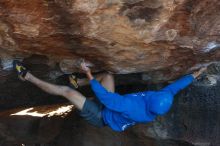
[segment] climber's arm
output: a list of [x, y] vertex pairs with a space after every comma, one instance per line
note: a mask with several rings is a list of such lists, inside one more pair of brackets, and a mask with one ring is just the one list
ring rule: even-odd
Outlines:
[[172, 95], [176, 95], [179, 91], [183, 89], [192, 83], [194, 79], [198, 77], [200, 74], [206, 70], [206, 68], [201, 68], [200, 70], [193, 73], [194, 74], [187, 75], [181, 78], [169, 85], [162, 89], [164, 91], [168, 91], [172, 93]]
[[94, 78], [94, 77], [91, 72], [91, 69], [88, 67], [87, 66], [85, 62], [84, 63], [84, 59], [80, 64], [80, 68], [87, 76], [89, 80], [93, 80]]
[[90, 68], [86, 66], [85, 62], [81, 63], [81, 70], [84, 71], [90, 81], [90, 82], [92, 89], [96, 96], [100, 101], [103, 104], [108, 108], [115, 111], [120, 112], [124, 111], [126, 106], [125, 105], [125, 97], [122, 96], [116, 93], [114, 93], [110, 92], [103, 87], [94, 77], [91, 72]]
[[90, 82], [92, 89], [96, 96], [100, 101], [103, 104], [108, 108], [115, 111], [120, 112], [121, 112], [125, 111], [128, 106], [127, 101], [124, 96], [122, 96], [119, 94], [110, 92], [103, 87], [96, 79], [92, 79], [94, 80], [90, 80]]
[[162, 89], [163, 91], [167, 91], [171, 93], [172, 95], [176, 95], [178, 92], [186, 87], [191, 84], [194, 79], [194, 76], [192, 75], [187, 75], [177, 80], [169, 85]]

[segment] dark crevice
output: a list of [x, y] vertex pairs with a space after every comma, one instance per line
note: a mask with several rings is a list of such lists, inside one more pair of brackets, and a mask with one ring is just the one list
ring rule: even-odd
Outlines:
[[141, 2], [134, 3], [130, 4], [131, 3], [125, 3], [123, 7], [121, 8], [120, 12], [122, 15], [126, 15], [130, 20], [134, 21], [136, 19], [144, 19], [148, 22], [153, 21], [160, 12], [160, 10], [163, 8], [160, 6], [155, 8], [149, 7], [147, 3], [145, 1], [141, 1]]

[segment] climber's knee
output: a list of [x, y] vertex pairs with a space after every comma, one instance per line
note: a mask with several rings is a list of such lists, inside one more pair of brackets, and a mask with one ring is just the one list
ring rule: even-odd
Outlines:
[[107, 78], [109, 80], [113, 80], [114, 78], [114, 76], [113, 75], [109, 73], [105, 73], [105, 78]]
[[69, 87], [67, 86], [62, 86], [61, 88], [62, 94], [61, 92], [62, 96], [67, 97], [75, 96], [74, 95], [75, 91]]

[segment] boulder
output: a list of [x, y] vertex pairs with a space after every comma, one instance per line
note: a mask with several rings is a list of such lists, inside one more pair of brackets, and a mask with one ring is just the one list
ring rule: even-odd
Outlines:
[[[220, 43], [219, 37], [220, 31], [219, 1], [217, 0], [149, 0], [116, 0], [112, 1], [96, 0], [65, 0], [57, 1], [53, 0], [43, 1], [36, 0], [28, 1], [24, 0], [14, 1], [2, 0], [0, 3], [0, 43], [2, 63], [4, 69], [10, 68], [10, 59], [22, 59], [32, 54], [42, 54], [47, 56], [51, 62], [58, 63], [63, 72], [77, 72], [76, 65], [79, 58], [85, 58], [95, 70], [100, 71], [104, 70], [116, 73], [130, 73], [145, 72], [149, 73], [150, 80], [161, 81], [174, 79], [181, 75], [189, 72], [198, 68], [219, 60], [220, 55], [219, 51]], [[152, 75], [155, 71], [157, 74]]]

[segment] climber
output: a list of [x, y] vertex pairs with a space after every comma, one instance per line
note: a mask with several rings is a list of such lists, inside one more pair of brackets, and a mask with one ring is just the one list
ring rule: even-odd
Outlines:
[[[161, 116], [167, 113], [171, 106], [173, 102], [173, 97], [182, 89], [186, 87], [207, 68], [202, 68], [198, 71], [193, 73], [194, 74], [187, 75], [158, 91], [147, 91], [123, 95], [114, 92], [115, 88], [113, 75], [105, 73], [97, 76], [96, 78], [92, 75], [89, 67], [83, 61], [80, 65], [81, 70], [87, 75], [88, 79], [77, 79], [74, 77], [70, 77], [75, 87], [85, 85], [90, 83], [93, 91], [98, 99], [97, 101], [88, 99], [79, 92], [69, 87], [56, 85], [45, 82], [39, 79], [34, 76], [24, 67], [22, 63], [18, 61], [14, 61], [14, 67], [20, 79], [28, 81], [34, 84], [46, 92], [55, 95], [59, 95], [64, 97], [70, 101], [79, 111], [79, 114], [87, 121], [91, 124], [97, 127], [101, 127], [108, 126], [116, 131], [123, 131], [129, 127], [136, 124], [141, 123], [147, 123], [153, 121], [157, 116]], [[98, 82], [100, 80], [101, 84]]]

